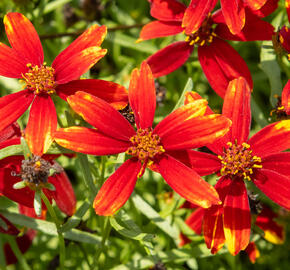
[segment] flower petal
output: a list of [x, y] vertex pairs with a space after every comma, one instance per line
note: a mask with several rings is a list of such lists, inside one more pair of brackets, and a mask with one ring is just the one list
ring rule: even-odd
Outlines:
[[[245, 0], [246, 4], [253, 10], [257, 10], [264, 6], [266, 2], [269, 2], [269, 0]], [[271, 0], [270, 1], [271, 3]]]
[[124, 205], [129, 198], [134, 189], [137, 180], [137, 176], [141, 169], [141, 163], [137, 160], [132, 158], [128, 160], [116, 170], [114, 174], [109, 177], [103, 185], [95, 198], [93, 207], [94, 207], [96, 214], [106, 216], [113, 215], [118, 209]]
[[290, 148], [290, 120], [284, 120], [274, 123], [270, 124], [262, 129], [249, 139], [248, 143], [250, 144], [254, 154], [260, 157], [263, 157], [273, 153], [279, 152]]
[[32, 153], [35, 155], [41, 156], [43, 154], [48, 150], [53, 141], [53, 134], [56, 130], [57, 126], [57, 117], [55, 107], [53, 102], [50, 96], [45, 96], [37, 95], [34, 100], [31, 107], [30, 111], [29, 118], [25, 132], [25, 137], [28, 145]]
[[[205, 210], [204, 214], [203, 225], [203, 231], [205, 242], [208, 248], [211, 249], [211, 253], [214, 254], [218, 252], [223, 246], [225, 242], [225, 239], [223, 227], [223, 205], [213, 205], [213, 206]], [[216, 189], [221, 199], [223, 202], [228, 191], [228, 188], [231, 183], [231, 178], [221, 177], [215, 186]]]
[[217, 0], [191, 0], [191, 1], [188, 7], [185, 12], [182, 22], [182, 27], [186, 28], [185, 29], [185, 34], [189, 35], [199, 30], [203, 22], [208, 16], [215, 6], [217, 2]]
[[251, 94], [251, 90], [247, 82], [244, 77], [240, 77], [233, 80], [229, 83], [224, 99], [223, 110], [223, 115], [227, 117], [232, 121], [232, 125], [229, 131], [222, 139], [225, 145], [228, 141], [234, 142], [237, 140], [238, 145], [243, 143], [247, 141], [249, 135], [251, 123], [251, 106], [250, 102]]
[[246, 188], [243, 180], [239, 178], [234, 178], [232, 182], [228, 188], [228, 192], [225, 199], [224, 204], [224, 214], [223, 218], [224, 226], [224, 230], [226, 242], [230, 253], [234, 255], [238, 254], [240, 251], [245, 249], [248, 245], [250, 240], [251, 224], [251, 217], [248, 197]]
[[262, 160], [262, 165], [264, 169], [267, 169], [275, 171], [280, 174], [290, 177], [290, 152], [283, 152], [281, 153], [275, 153], [265, 157]]
[[110, 155], [125, 152], [131, 145], [129, 141], [127, 142], [116, 139], [103, 134], [94, 129], [91, 129], [83, 127], [71, 127], [67, 128], [63, 128], [56, 131], [54, 137], [56, 142], [62, 146], [77, 152], [94, 155]]
[[28, 108], [32, 101], [34, 97], [35, 96], [28, 91], [28, 90], [24, 90], [16, 93], [10, 94], [0, 98], [0, 121], [1, 125], [0, 130], [4, 129], [17, 120]]
[[34, 27], [30, 21], [26, 17], [20, 13], [14, 12], [9, 12], [4, 18], [5, 32], [6, 30], [7, 37], [13, 49], [15, 49], [20, 56], [24, 58], [24, 60], [27, 64], [30, 63], [34, 65], [42, 66], [44, 58], [42, 46], [38, 35]]
[[135, 130], [123, 116], [105, 101], [97, 97], [84, 92], [76, 92], [76, 94], [68, 97], [67, 100], [70, 105], [75, 112], [81, 115], [84, 119], [86, 121], [98, 129], [105, 134], [111, 137], [122, 140], [128, 141], [130, 137], [135, 136]]
[[199, 208], [195, 210], [194, 210], [191, 215], [187, 218], [185, 222], [195, 233], [200, 235], [202, 232], [202, 223], [204, 216], [205, 209], [203, 208]]
[[175, 129], [175, 127], [189, 119], [204, 115], [207, 108], [207, 101], [203, 99], [199, 99], [199, 100], [194, 101], [175, 110], [163, 119], [154, 129], [154, 133], [156, 133], [160, 136], [164, 136], [165, 135], [169, 132]]
[[21, 131], [19, 125], [18, 126], [17, 122], [14, 122], [5, 129], [0, 132], [0, 143], [7, 140], [19, 137], [21, 136]]
[[276, 203], [285, 208], [289, 210], [290, 210], [290, 196], [289, 198], [290, 190], [290, 180], [288, 176], [285, 176], [274, 171], [266, 169], [258, 169], [255, 173], [254, 178], [254, 182], [259, 189], [263, 192], [272, 200]]
[[243, 28], [245, 24], [245, 10], [243, 0], [230, 1], [228, 0], [221, 0], [221, 6], [222, 10], [226, 23], [232, 34], [236, 34], [240, 32]]
[[289, 23], [290, 21], [290, 0], [285, 0], [285, 7], [287, 12], [288, 18]]
[[290, 80], [288, 80], [288, 81], [284, 88], [282, 92], [282, 106], [284, 106], [284, 109], [289, 116], [290, 114]]
[[65, 62], [73, 55], [80, 53], [84, 50], [90, 47], [99, 47], [102, 43], [107, 33], [107, 28], [103, 25], [104, 26], [93, 25], [85, 31], [75, 40], [65, 49], [57, 56], [53, 62], [52, 66], [58, 66]]
[[161, 136], [161, 142], [163, 146], [166, 150], [182, 150], [195, 148], [211, 144], [217, 139], [225, 135], [228, 131], [231, 124], [230, 120], [220, 115], [212, 114], [213, 115], [202, 116], [195, 118], [190, 119], [175, 126], [174, 130], [172, 130], [164, 135]]
[[55, 79], [58, 84], [63, 84], [68, 82], [72, 80], [78, 79], [80, 76], [86, 72], [103, 57], [107, 53], [107, 49], [102, 49], [99, 47], [90, 47], [67, 57], [63, 62], [56, 61], [58, 62], [52, 62], [52, 66], [55, 70]]
[[26, 65], [27, 63], [19, 56], [15, 50], [0, 42], [0, 75], [3, 76], [11, 78], [21, 78], [22, 74], [26, 73], [28, 69]]
[[73, 188], [69, 179], [65, 172], [63, 170], [63, 172], [53, 175], [48, 178], [48, 182], [54, 185], [55, 189], [55, 191], [47, 191], [52, 195], [50, 195], [55, 201], [60, 210], [66, 214], [67, 215], [71, 216], [75, 213], [76, 207], [76, 200]]
[[152, 17], [164, 21], [181, 21], [183, 17], [186, 7], [184, 4], [179, 2], [180, 1], [172, 0], [152, 0], [150, 13]]
[[[189, 92], [186, 92], [185, 94], [184, 105], [186, 105], [193, 102], [197, 100], [203, 99], [197, 92], [193, 91]], [[205, 112], [205, 115], [213, 114], [214, 113], [208, 105]]]
[[66, 100], [68, 96], [72, 95], [76, 93], [76, 91], [80, 91], [80, 90], [98, 97], [104, 100], [112, 105], [116, 109], [121, 109], [125, 107], [128, 102], [128, 94], [126, 89], [122, 86], [116, 83], [108, 81], [95, 79], [83, 79], [81, 80], [76, 80], [63, 84], [57, 86], [56, 90], [58, 94], [62, 99]]
[[269, 23], [263, 20], [246, 9], [246, 23], [242, 30], [238, 33], [233, 35], [229, 30], [227, 26], [224, 21], [224, 19], [222, 23], [218, 23], [218, 24], [215, 30], [215, 33], [221, 38], [229, 40], [244, 41], [270, 40], [272, 39], [272, 35], [274, 34], [274, 27]]
[[198, 174], [202, 176], [212, 174], [220, 170], [221, 168], [221, 163], [219, 159], [215, 155], [207, 153], [195, 151], [193, 150], [183, 150], [179, 151], [168, 151], [167, 153], [171, 156], [172, 156], [177, 160], [196, 171]]
[[134, 114], [137, 127], [142, 129], [151, 128], [153, 121], [155, 112], [156, 104], [156, 93], [153, 75], [147, 63], [144, 60], [141, 65], [140, 72], [137, 68], [132, 71], [131, 77], [128, 94], [129, 98], [129, 102]]
[[164, 154], [156, 164], [158, 170], [164, 179], [172, 189], [185, 199], [203, 208], [207, 208], [214, 204], [219, 204], [220, 202], [218, 195], [215, 189], [201, 178], [195, 171], [176, 160], [172, 157], [168, 155]]
[[[266, 3], [259, 9], [253, 10], [252, 8], [253, 13], [262, 18], [263, 18], [270, 15], [271, 14], [278, 8], [278, 4], [279, 0], [266, 0]], [[285, 2], [289, 1], [290, 0], [285, 0]], [[249, 6], [251, 6], [248, 3], [246, 4]]]
[[261, 229], [264, 231], [264, 238], [268, 241], [274, 244], [282, 244], [285, 240], [285, 231], [283, 226], [274, 221], [274, 218], [278, 217], [278, 215], [274, 213], [271, 209], [265, 206], [263, 206], [263, 208], [261, 212], [257, 217], [255, 224]]
[[260, 256], [260, 253], [257, 247], [254, 242], [250, 242], [246, 249], [245, 248], [245, 252], [248, 254], [249, 260], [250, 258], [251, 263], [255, 263], [257, 258], [261, 257]]
[[158, 51], [147, 59], [147, 63], [148, 63], [155, 78], [158, 77], [166, 75], [172, 72], [177, 69], [184, 64], [189, 57], [192, 52], [194, 47], [189, 45], [189, 43], [184, 41], [178, 41]]
[[171, 35], [175, 35], [182, 32], [184, 30], [183, 29], [180, 22], [170, 22], [158, 21], [154, 21], [145, 25], [141, 30], [139, 39], [136, 41], [139, 42], [145, 40], [169, 36]]
[[205, 74], [210, 84], [217, 94], [224, 98], [227, 87], [230, 81], [236, 78], [240, 77], [244, 77], [247, 81], [251, 89], [253, 88], [253, 83], [250, 72], [245, 62], [239, 54], [227, 43], [219, 38], [215, 38], [212, 43], [208, 46], [198, 46], [198, 55], [200, 63]]

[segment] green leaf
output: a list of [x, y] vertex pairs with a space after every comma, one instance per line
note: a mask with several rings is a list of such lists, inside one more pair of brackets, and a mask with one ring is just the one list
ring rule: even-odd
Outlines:
[[23, 153], [22, 146], [20, 145], [12, 145], [5, 148], [1, 149], [0, 150], [0, 160], [10, 156], [19, 155], [23, 155]]
[[191, 78], [188, 78], [188, 79], [185, 86], [183, 91], [173, 110], [173, 111], [177, 109], [183, 105], [184, 104], [185, 96], [186, 92], [189, 92], [193, 90], [193, 82]]
[[[48, 235], [57, 236], [58, 236], [58, 233], [56, 228], [55, 223], [50, 222], [43, 220], [31, 218], [27, 216], [16, 213], [12, 213], [1, 209], [0, 213], [11, 222], [16, 225], [28, 227], [42, 232]], [[71, 229], [70, 231], [66, 231], [63, 235], [65, 239], [68, 239], [74, 241], [92, 244], [97, 245], [99, 245], [101, 241], [101, 237], [100, 237], [96, 235], [85, 232], [75, 229]]]
[[168, 235], [175, 240], [176, 244], [178, 240], [179, 233], [176, 227], [173, 227], [167, 219], [163, 219], [151, 206], [138, 195], [135, 193], [133, 193], [132, 199], [136, 207], [141, 213], [147, 217], [154, 223], [163, 231]]
[[26, 182], [25, 181], [22, 181], [15, 183], [13, 186], [14, 189], [21, 189], [26, 187]]
[[8, 229], [8, 227], [5, 221], [0, 217], [0, 226], [3, 230], [7, 231]]

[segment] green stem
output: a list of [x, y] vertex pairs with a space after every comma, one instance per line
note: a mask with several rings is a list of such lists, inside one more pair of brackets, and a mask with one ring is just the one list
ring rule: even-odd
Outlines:
[[61, 231], [61, 224], [57, 217], [55, 212], [53, 208], [45, 194], [41, 190], [41, 197], [47, 208], [47, 209], [51, 216], [56, 226], [59, 239], [60, 251], [60, 269], [65, 269], [64, 265], [65, 261], [65, 243], [63, 235]]
[[106, 157], [105, 156], [101, 156], [101, 171], [100, 182], [100, 186], [102, 186], [104, 182], [105, 178], [106, 161]]
[[0, 268], [1, 270], [6, 268], [6, 262], [4, 254], [4, 245], [3, 240], [1, 234], [0, 237]]
[[18, 261], [21, 266], [22, 269], [27, 270], [31, 270], [19, 248], [15, 239], [15, 237], [6, 235], [6, 237], [10, 246]]

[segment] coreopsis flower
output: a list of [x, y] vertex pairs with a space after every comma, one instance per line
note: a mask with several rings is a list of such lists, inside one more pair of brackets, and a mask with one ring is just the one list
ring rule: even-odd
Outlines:
[[79, 114], [89, 123], [98, 129], [91, 129], [83, 127], [71, 127], [58, 130], [55, 134], [55, 139], [58, 144], [78, 152], [95, 155], [110, 155], [124, 152], [131, 157], [108, 178], [96, 196], [94, 206], [96, 213], [100, 215], [112, 215], [127, 201], [134, 188], [138, 177], [142, 176], [146, 167], [154, 165], [169, 185], [184, 198], [206, 208], [219, 203], [218, 197], [212, 186], [207, 183], [194, 171], [172, 157], [167, 151], [175, 149], [191, 149], [214, 141], [225, 134], [229, 128], [231, 122], [226, 118], [219, 115], [204, 116], [207, 102], [203, 100], [181, 107], [169, 115], [153, 129], [152, 125], [156, 106], [156, 96], [153, 76], [147, 63], [143, 62], [140, 70], [134, 69], [132, 73], [129, 89], [129, 103], [134, 113], [137, 132], [120, 113], [107, 103], [100, 99], [84, 92], [78, 92], [68, 98], [68, 102], [74, 111]]
[[94, 25], [88, 29], [54, 59], [53, 63], [49, 66], [44, 62], [44, 58], [42, 46], [38, 35], [30, 21], [23, 15], [19, 13], [8, 13], [4, 18], [4, 24], [7, 36], [11, 46], [10, 47], [0, 42], [0, 75], [7, 77], [20, 79], [23, 83], [25, 89], [16, 93], [10, 94], [0, 98], [0, 114], [1, 130], [5, 128], [18, 119], [29, 107], [32, 103], [28, 123], [26, 129], [26, 137], [28, 145], [33, 152], [39, 155], [47, 151], [53, 140], [53, 133], [56, 129], [57, 125], [57, 116], [52, 97], [56, 94], [65, 100], [68, 95], [72, 94], [81, 89], [96, 95], [110, 102], [117, 102], [116, 105], [125, 104], [127, 94], [125, 89], [113, 83], [100, 80], [76, 80], [106, 54], [107, 50], [99, 48], [106, 34], [106, 27]]
[[[248, 140], [250, 129], [251, 118], [250, 101], [250, 89], [245, 79], [241, 77], [231, 81], [227, 89], [224, 101], [222, 114], [232, 120], [232, 125], [229, 132], [222, 138], [213, 145], [207, 145], [216, 155], [208, 153], [204, 153], [191, 150], [187, 151], [187, 158], [184, 152], [179, 152], [171, 153], [174, 157], [178, 159], [194, 169], [201, 175], [207, 175], [215, 172], [221, 176], [215, 187], [223, 203], [223, 205], [213, 206], [205, 211], [204, 224], [204, 234], [207, 246], [211, 249], [213, 253], [219, 250], [226, 240], [229, 250], [232, 254], [236, 254], [247, 247], [250, 238], [251, 218], [246, 186], [244, 181], [253, 183], [272, 200], [286, 209], [290, 209], [290, 180], [289, 176], [290, 152], [281, 152], [290, 148], [290, 120], [284, 120], [270, 124], [259, 131]], [[186, 101], [199, 99], [200, 97], [194, 92]], [[210, 115], [210, 109], [206, 112]]]
[[[76, 206], [76, 198], [71, 184], [65, 172], [59, 164], [53, 160], [58, 155], [47, 155], [39, 156], [33, 153], [27, 160], [22, 156], [10, 156], [0, 160], [0, 193], [8, 198], [25, 206], [32, 208], [34, 207], [34, 199], [36, 190], [42, 189], [44, 193], [50, 201], [53, 199], [61, 211], [70, 216], [74, 214]], [[20, 134], [20, 129], [14, 124], [0, 132], [0, 138], [7, 137], [13, 129], [16, 136], [7, 140], [0, 142], [0, 149], [10, 146], [20, 144], [20, 137], [16, 135]], [[24, 184], [21, 189], [16, 188], [15, 185], [20, 182]], [[54, 190], [49, 190], [49, 185], [54, 185]], [[54, 174], [50, 174], [53, 170]]]
[[[262, 10], [252, 11], [247, 5], [245, 8], [246, 23], [242, 30], [239, 34], [233, 35], [228, 28], [221, 10], [216, 11], [213, 15], [209, 13], [214, 6], [216, 1], [192, 1], [188, 7], [181, 3], [175, 0], [153, 0], [151, 3], [151, 14], [156, 20], [144, 26], [141, 31], [139, 41], [162, 37], [179, 34], [183, 32], [185, 35], [185, 41], [177, 41], [158, 51], [147, 59], [148, 62], [155, 77], [166, 75], [174, 71], [185, 63], [193, 51], [194, 47], [198, 46], [198, 58], [205, 75], [213, 89], [223, 98], [227, 85], [232, 79], [242, 76], [246, 78], [251, 87], [253, 83], [250, 72], [245, 62], [239, 54], [225, 40], [253, 41], [256, 40], [271, 40], [274, 32], [274, 26], [260, 19], [271, 13], [277, 6], [277, 0], [271, 1], [264, 6]], [[206, 2], [208, 4], [205, 9], [203, 7]], [[228, 1], [227, 2], [235, 3], [238, 1]]]
[[[251, 208], [252, 212], [255, 216], [255, 226], [258, 226], [264, 233], [263, 238], [269, 242], [275, 244], [282, 244], [285, 239], [285, 233], [284, 226], [277, 222], [278, 214], [272, 211], [268, 206], [262, 204], [258, 207], [262, 207], [262, 210], [259, 210], [259, 213], [252, 209]], [[206, 210], [188, 202], [186, 202], [183, 208], [187, 208], [194, 209], [192, 213], [188, 217], [185, 222], [196, 234], [201, 235], [204, 228], [203, 225], [203, 221], [205, 217]], [[251, 262], [254, 263], [260, 255], [258, 248], [254, 242], [250, 242], [245, 249], [245, 251], [248, 255]], [[179, 246], [182, 246], [192, 241], [188, 237], [181, 233], [180, 238], [181, 240]], [[219, 243], [221, 248], [225, 242], [225, 238], [221, 229]], [[212, 253], [216, 253], [218, 250], [214, 248], [211, 248]], [[253, 205], [250, 206], [254, 207]]]
[[282, 92], [281, 100], [282, 110], [286, 112], [287, 115], [290, 115], [290, 80], [288, 80], [288, 81], [284, 88]]

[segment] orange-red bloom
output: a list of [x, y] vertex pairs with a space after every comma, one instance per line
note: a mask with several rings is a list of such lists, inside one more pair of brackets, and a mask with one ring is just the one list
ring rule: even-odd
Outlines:
[[290, 81], [289, 79], [282, 92], [281, 102], [282, 104], [282, 110], [284, 110], [288, 116], [289, 114], [290, 116]]
[[0, 75], [7, 77], [21, 79], [24, 85], [24, 90], [0, 98], [0, 114], [1, 130], [5, 128], [18, 119], [28, 108], [32, 104], [30, 111], [29, 120], [26, 129], [26, 139], [31, 150], [37, 155], [41, 155], [47, 151], [53, 140], [53, 133], [56, 129], [57, 125], [57, 117], [52, 97], [54, 93], [65, 99], [69, 95], [80, 89], [101, 97], [110, 102], [117, 102], [117, 105], [124, 104], [127, 100], [125, 89], [113, 83], [99, 80], [76, 80], [100, 59], [105, 55], [107, 50], [99, 48], [106, 34], [106, 27], [94, 25], [87, 30], [68, 47], [64, 50], [56, 57], [51, 66], [47, 66], [44, 62], [44, 58], [42, 46], [37, 33], [30, 21], [23, 15], [19, 13], [8, 13], [4, 18], [4, 23], [7, 36], [11, 46], [11, 48], [0, 42]]
[[[24, 160], [24, 156], [10, 156], [0, 160], [0, 193], [8, 198], [25, 206], [33, 208], [35, 192], [36, 188], [43, 188], [43, 191], [49, 200], [54, 200], [61, 211], [70, 216], [74, 214], [76, 206], [76, 198], [71, 184], [65, 172], [53, 159], [57, 157], [57, 155], [44, 155], [42, 158], [38, 156], [34, 155], [28, 160]], [[5, 138], [6, 140], [0, 142], [0, 150], [8, 146], [20, 144], [20, 130], [17, 124], [13, 124], [1, 132], [0, 133], [0, 138]], [[17, 190], [13, 185], [22, 181], [26, 182], [26, 187]], [[47, 183], [52, 184], [55, 188], [54, 192], [46, 188]], [[55, 174], [49, 176], [49, 171], [54, 168], [57, 170]]]
[[[172, 155], [190, 166], [202, 175], [210, 174], [216, 172], [222, 176], [218, 181], [215, 187], [224, 205], [213, 206], [205, 211], [204, 224], [204, 234], [207, 246], [211, 249], [213, 253], [217, 252], [226, 241], [229, 249], [232, 254], [236, 254], [247, 247], [250, 239], [250, 232], [251, 222], [249, 204], [244, 179], [251, 181], [272, 200], [286, 209], [290, 209], [290, 152], [281, 152], [290, 148], [290, 120], [285, 120], [270, 124], [248, 139], [250, 128], [251, 119], [250, 100], [250, 88], [244, 78], [239, 78], [230, 82], [225, 97], [223, 108], [223, 114], [232, 120], [232, 125], [229, 132], [222, 138], [213, 145], [208, 146], [216, 155], [194, 151], [193, 150], [187, 151], [187, 158], [184, 153], [172, 153]], [[200, 98], [196, 93], [189, 97], [193, 100]], [[207, 113], [211, 113], [209, 109]]]
[[56, 142], [65, 147], [82, 153], [97, 155], [107, 155], [125, 152], [131, 157], [109, 177], [95, 198], [94, 207], [97, 214], [104, 215], [111, 215], [121, 207], [128, 199], [133, 190], [138, 177], [142, 175], [146, 167], [154, 165], [169, 185], [184, 198], [206, 208], [219, 203], [217, 194], [213, 187], [204, 181], [196, 172], [175, 159], [169, 154], [169, 150], [188, 149], [195, 148], [215, 141], [226, 133], [230, 125], [230, 121], [226, 118], [219, 115], [204, 116], [207, 102], [203, 99], [179, 108], [169, 115], [152, 130], [152, 126], [156, 104], [156, 96], [153, 76], [148, 65], [143, 61], [140, 71], [135, 68], [132, 73], [129, 89], [129, 102], [134, 114], [137, 127], [137, 132], [122, 115], [107, 103], [100, 99], [84, 92], [78, 92], [74, 95], [68, 97], [68, 101], [73, 110], [79, 114], [89, 123], [98, 130], [81, 127], [73, 127], [61, 129], [55, 133]]
[[[262, 20], [261, 17], [265, 17], [275, 10], [277, 6], [277, 0], [268, 2], [262, 10], [252, 11], [249, 6], [244, 7], [246, 19], [246, 23], [242, 31], [234, 35], [228, 29], [225, 18], [220, 9], [211, 16], [210, 11], [214, 8], [216, 1], [210, 0], [192, 1], [188, 7], [181, 3], [175, 0], [153, 0], [151, 3], [151, 15], [158, 20], [154, 21], [144, 26], [141, 31], [139, 41], [173, 35], [183, 32], [186, 36], [185, 41], [178, 41], [160, 50], [148, 58], [147, 61], [150, 66], [155, 77], [163, 76], [170, 73], [180, 67], [190, 56], [195, 46], [198, 46], [198, 55], [201, 66], [212, 88], [223, 98], [227, 85], [232, 79], [242, 76], [246, 78], [251, 87], [253, 83], [250, 72], [245, 62], [241, 57], [224, 39], [231, 40], [247, 41], [262, 40], [271, 40], [274, 29], [272, 25]], [[238, 1], [222, 1], [228, 3], [223, 7], [227, 7], [230, 3], [235, 3]]]

